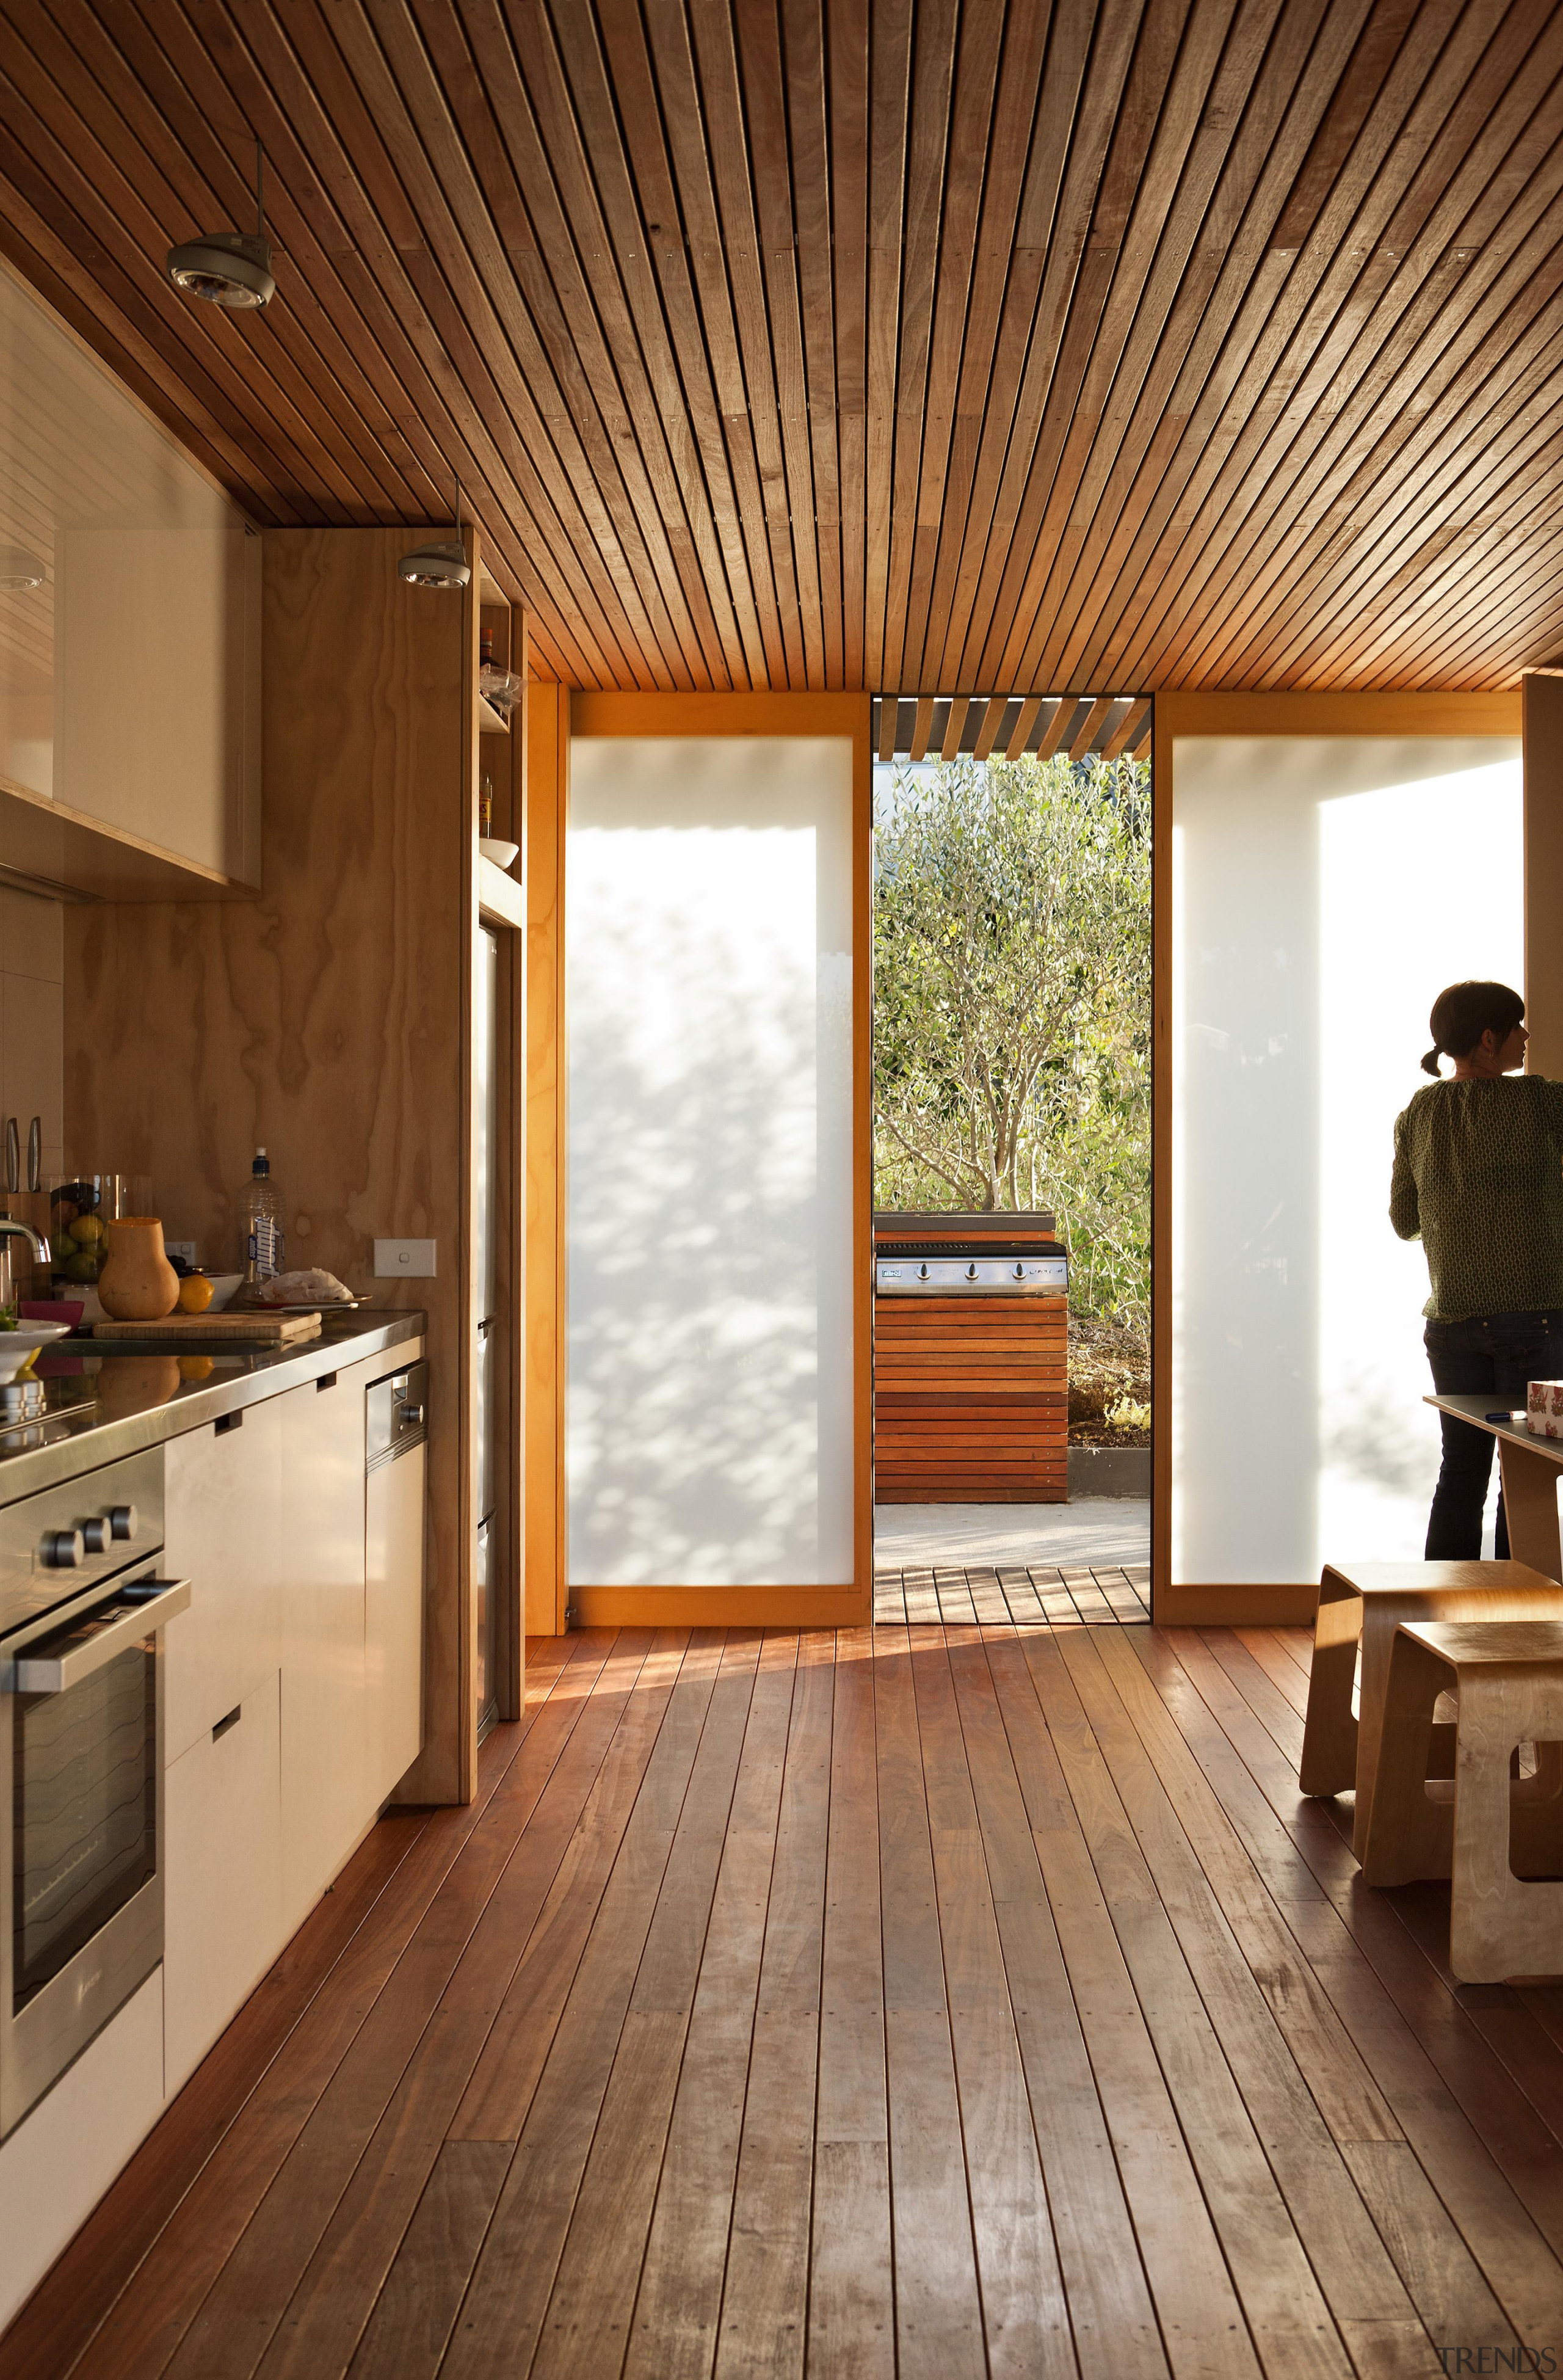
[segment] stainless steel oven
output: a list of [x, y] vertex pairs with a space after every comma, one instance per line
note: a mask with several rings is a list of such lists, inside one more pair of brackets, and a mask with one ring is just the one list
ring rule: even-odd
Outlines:
[[0, 2137], [14, 2127], [162, 1961], [164, 1921], [163, 1628], [190, 1600], [188, 1584], [158, 1576], [163, 1537], [163, 1458], [156, 1449], [0, 1509]]

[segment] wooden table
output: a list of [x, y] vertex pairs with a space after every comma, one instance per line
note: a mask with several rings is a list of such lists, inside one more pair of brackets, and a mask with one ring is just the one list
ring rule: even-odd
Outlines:
[[1563, 1440], [1532, 1437], [1522, 1420], [1494, 1422], [1485, 1417], [1497, 1408], [1494, 1394], [1480, 1395], [1432, 1395], [1424, 1402], [1486, 1431], [1498, 1440], [1499, 1464], [1511, 1556], [1551, 1579], [1563, 1581], [1563, 1556], [1560, 1552], [1557, 1488], [1563, 1471]]

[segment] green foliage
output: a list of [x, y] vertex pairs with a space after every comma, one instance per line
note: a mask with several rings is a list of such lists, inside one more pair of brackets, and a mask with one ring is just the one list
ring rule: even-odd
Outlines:
[[876, 1205], [891, 1208], [1055, 1208], [1072, 1252], [1072, 1305], [1144, 1332], [1149, 1318], [1150, 968], [1150, 799], [1146, 764], [1024, 758], [1016, 762], [958, 760], [924, 772], [902, 769], [877, 805], [874, 956]]

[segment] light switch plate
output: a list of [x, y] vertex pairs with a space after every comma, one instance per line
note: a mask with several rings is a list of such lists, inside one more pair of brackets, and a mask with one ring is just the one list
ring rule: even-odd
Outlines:
[[421, 1278], [430, 1279], [436, 1277], [436, 1241], [431, 1238], [419, 1239], [376, 1239], [374, 1243], [374, 1270], [376, 1277]]
[[164, 1243], [165, 1252], [170, 1259], [178, 1258], [193, 1269], [197, 1263], [197, 1243], [193, 1240], [169, 1240]]

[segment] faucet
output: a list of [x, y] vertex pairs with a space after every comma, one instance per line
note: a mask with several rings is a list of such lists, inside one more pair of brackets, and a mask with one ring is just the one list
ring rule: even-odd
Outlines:
[[39, 1266], [47, 1266], [52, 1260], [52, 1252], [48, 1238], [22, 1221], [0, 1215], [0, 1242], [9, 1236], [18, 1236], [27, 1241], [31, 1250], [34, 1261]]

